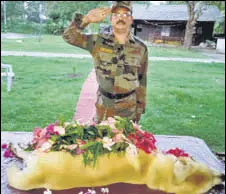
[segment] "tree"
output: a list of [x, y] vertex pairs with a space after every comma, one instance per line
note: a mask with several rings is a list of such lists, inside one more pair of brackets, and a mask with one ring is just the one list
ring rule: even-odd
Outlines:
[[209, 5], [213, 5], [217, 6], [223, 16], [223, 18], [222, 18], [218, 21], [216, 21], [214, 28], [215, 33], [220, 33], [225, 34], [225, 1], [206, 1], [206, 4]]
[[109, 5], [107, 1], [75, 1], [77, 2], [69, 1], [56, 1], [52, 2], [47, 2], [47, 16], [49, 19], [47, 22], [47, 31], [50, 33], [58, 34], [62, 33], [66, 26], [68, 26], [69, 22], [71, 22], [74, 12], [82, 13], [83, 14], [87, 14], [89, 10], [93, 9], [94, 8], [103, 6], [108, 7], [109, 7]]
[[3, 24], [6, 25], [6, 1], [1, 1], [1, 23], [5, 23]]
[[26, 1], [27, 5], [27, 7], [25, 11], [25, 13], [27, 16], [27, 21], [32, 22], [38, 23], [40, 22], [39, 13], [40, 13], [39, 11], [39, 7], [42, 2], [40, 1]]
[[136, 5], [137, 4], [143, 5], [148, 7], [149, 6], [152, 4], [151, 1], [136, 1]]
[[188, 49], [190, 49], [192, 45], [192, 41], [193, 35], [195, 32], [195, 25], [198, 19], [203, 12], [206, 8], [204, 4], [200, 1], [186, 1], [188, 13], [188, 20], [186, 26], [184, 42], [184, 47]]
[[23, 16], [24, 10], [23, 1], [5, 1], [6, 5], [7, 5], [6, 7], [7, 17], [7, 21], [9, 20], [12, 25], [18, 22], [18, 21], [22, 21], [23, 20]]
[[193, 35], [195, 32], [195, 26], [199, 17], [201, 16], [204, 10], [206, 10], [206, 5], [208, 5], [208, 1], [170, 1], [169, 4], [182, 4], [186, 3], [187, 7], [188, 15], [188, 20], [186, 26], [184, 41], [184, 47], [188, 49], [190, 49], [192, 45], [192, 41]]

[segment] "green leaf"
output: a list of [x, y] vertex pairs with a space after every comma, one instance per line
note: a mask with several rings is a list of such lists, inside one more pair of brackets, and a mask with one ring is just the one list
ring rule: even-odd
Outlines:
[[58, 140], [60, 138], [58, 136], [52, 135], [51, 136], [51, 140], [54, 142]]
[[23, 150], [26, 151], [31, 151], [35, 150], [35, 148], [34, 144], [28, 144], [28, 146]]
[[80, 148], [83, 149], [88, 149], [88, 148], [93, 146], [94, 145], [98, 144], [100, 142], [89, 142], [87, 143]]

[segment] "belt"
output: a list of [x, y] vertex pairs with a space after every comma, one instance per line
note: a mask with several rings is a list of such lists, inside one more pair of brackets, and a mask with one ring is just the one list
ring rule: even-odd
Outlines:
[[130, 91], [129, 93], [119, 94], [112, 94], [107, 92], [100, 88], [99, 89], [100, 93], [105, 96], [111, 99], [119, 99], [127, 97], [135, 92], [135, 90]]

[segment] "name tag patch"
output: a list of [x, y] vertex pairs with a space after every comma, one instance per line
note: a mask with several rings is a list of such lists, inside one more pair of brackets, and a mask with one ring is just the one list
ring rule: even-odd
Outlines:
[[100, 47], [100, 51], [107, 53], [113, 53], [113, 50], [111, 49], [106, 48], [102, 47]]

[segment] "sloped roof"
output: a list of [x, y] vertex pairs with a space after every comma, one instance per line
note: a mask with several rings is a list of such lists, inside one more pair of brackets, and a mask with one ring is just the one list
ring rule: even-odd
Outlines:
[[[151, 5], [148, 7], [143, 5], [135, 4], [133, 6], [133, 14], [134, 20], [147, 20], [168, 21], [187, 21], [188, 17], [187, 5], [183, 4], [175, 5]], [[216, 6], [208, 6], [207, 8], [199, 18], [198, 21], [215, 21], [220, 20], [223, 16], [220, 11]]]

